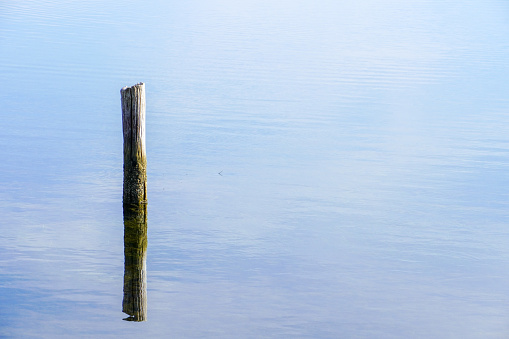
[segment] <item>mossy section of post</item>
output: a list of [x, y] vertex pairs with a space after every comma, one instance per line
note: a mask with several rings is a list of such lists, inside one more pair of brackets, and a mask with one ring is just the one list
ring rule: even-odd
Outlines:
[[147, 178], [146, 169], [147, 165], [145, 139], [145, 118], [146, 114], [145, 91], [145, 83], [139, 83], [130, 87], [125, 87], [121, 89], [122, 114], [122, 119], [124, 147], [124, 161], [123, 204], [138, 205], [147, 201]]

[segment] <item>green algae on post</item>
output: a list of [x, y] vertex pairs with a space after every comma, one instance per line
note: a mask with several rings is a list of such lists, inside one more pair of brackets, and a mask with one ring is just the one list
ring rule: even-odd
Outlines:
[[147, 197], [147, 177], [146, 170], [147, 162], [146, 157], [145, 134], [145, 117], [146, 113], [145, 94], [145, 83], [139, 83], [131, 87], [125, 87], [121, 89], [122, 115], [124, 155], [124, 161], [123, 204], [135, 204], [146, 203]]

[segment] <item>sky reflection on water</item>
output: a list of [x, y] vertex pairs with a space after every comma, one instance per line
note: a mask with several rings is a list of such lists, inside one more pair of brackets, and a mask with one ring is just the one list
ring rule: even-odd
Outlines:
[[[254, 338], [264, 337], [357, 338], [501, 338], [509, 333], [508, 165], [509, 7], [505, 1], [359, 1], [352, 4], [334, 1], [217, 1], [174, 2], [36, 1], [5, 1], [0, 4], [0, 96], [3, 131], [0, 135], [0, 207], [4, 224], [0, 237], [0, 337], [120, 336]], [[120, 88], [142, 81], [147, 85], [148, 221], [148, 321], [132, 324], [121, 320], [123, 275], [122, 152]]]

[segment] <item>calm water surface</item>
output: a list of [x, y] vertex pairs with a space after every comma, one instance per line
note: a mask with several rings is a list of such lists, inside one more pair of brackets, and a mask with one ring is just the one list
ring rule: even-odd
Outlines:
[[[0, 214], [0, 338], [98, 337], [245, 338], [508, 338], [509, 332], [509, 4], [504, 0], [466, 0], [254, 1], [19, 1], [3, 0], [0, 4], [0, 118]], [[120, 87], [145, 81], [147, 93], [148, 211], [148, 310], [146, 322], [126, 322], [121, 311], [124, 267]]]

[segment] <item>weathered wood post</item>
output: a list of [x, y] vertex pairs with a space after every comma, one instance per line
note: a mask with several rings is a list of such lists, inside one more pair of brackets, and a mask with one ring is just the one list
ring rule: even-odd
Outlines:
[[147, 162], [146, 157], [145, 134], [145, 117], [146, 113], [145, 94], [145, 83], [139, 83], [131, 87], [125, 87], [121, 89], [122, 113], [122, 118], [124, 146], [124, 166], [123, 199], [123, 204], [135, 204], [146, 203], [147, 197], [147, 177], [146, 170]]
[[125, 87], [121, 89], [124, 163], [123, 168], [124, 172], [123, 191], [124, 233], [124, 281], [122, 311], [130, 316], [124, 320], [137, 321], [146, 321], [147, 307], [147, 286], [146, 263], [147, 235], [147, 188], [145, 132], [145, 116], [146, 112], [145, 95], [145, 86], [142, 82], [131, 87]]
[[147, 238], [147, 204], [141, 204], [137, 206], [124, 204], [124, 284], [123, 291], [122, 312], [126, 313], [130, 317], [123, 319], [129, 321], [145, 321], [147, 317], [147, 281], [146, 260]]

